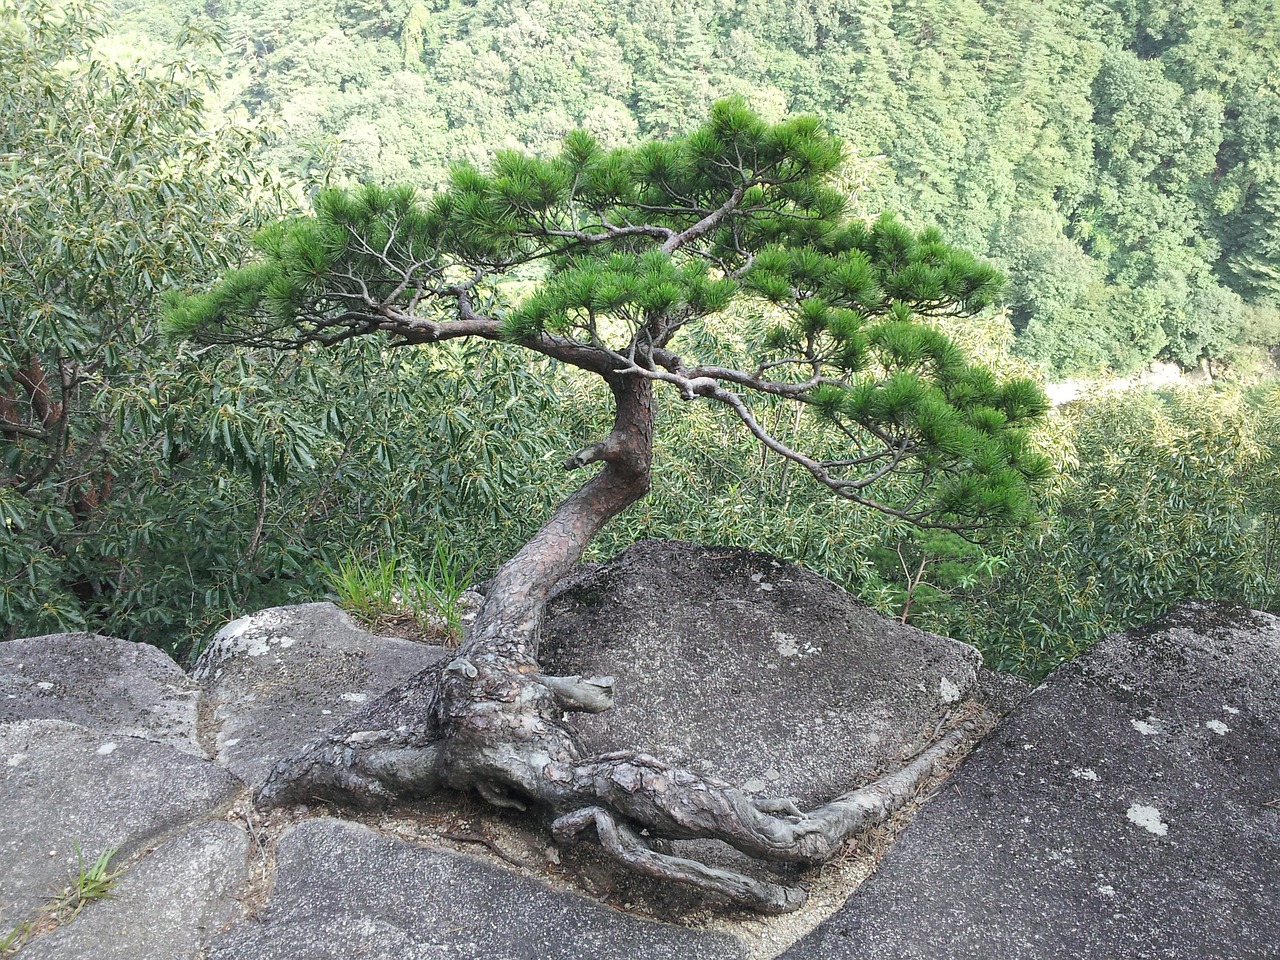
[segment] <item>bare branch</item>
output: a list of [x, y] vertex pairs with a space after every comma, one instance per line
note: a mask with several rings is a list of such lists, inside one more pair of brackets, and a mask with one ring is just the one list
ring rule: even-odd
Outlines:
[[672, 253], [694, 240], [701, 238], [716, 228], [739, 204], [747, 189], [755, 184], [752, 182], [738, 185], [722, 205], [685, 230], [671, 236], [663, 245], [662, 250], [666, 253]]
[[[906, 509], [896, 508], [860, 492], [898, 467], [909, 451], [905, 445], [889, 462], [890, 466], [877, 470], [870, 477], [848, 480], [834, 476], [826, 464], [798, 451], [774, 437], [763, 427], [740, 396], [726, 389], [712, 376], [691, 376], [694, 370], [682, 373], [669, 370], [653, 370], [634, 365], [618, 372], [672, 384], [679, 390], [682, 398], [689, 400], [702, 397], [716, 400], [730, 407], [756, 439], [778, 455], [803, 467], [821, 484], [844, 499], [865, 505], [891, 516], [920, 524], [924, 518], [910, 510], [921, 499], [926, 482]], [[740, 377], [750, 385], [753, 378], [741, 371], [728, 370], [729, 374]], [[788, 392], [780, 395], [801, 399]], [[795, 387], [791, 384], [774, 386]]]
[[243, 562], [247, 564], [254, 556], [259, 548], [264, 527], [267, 507], [267, 475], [265, 469], [259, 480], [259, 485], [256, 502], [255, 523], [253, 531], [243, 557]]
[[595, 462], [607, 459], [608, 440], [595, 443], [575, 453], [564, 461], [563, 466], [564, 470], [575, 470]]
[[589, 233], [578, 230], [549, 229], [521, 234], [530, 238], [555, 237], [567, 239], [586, 246], [592, 246], [632, 236], [644, 236], [669, 242], [678, 236], [673, 229], [651, 224], [616, 226], [606, 223], [601, 224], [603, 233]]
[[[655, 363], [682, 380], [692, 380], [706, 378], [733, 383], [763, 393], [801, 401], [806, 393], [823, 381], [816, 376], [803, 382], [774, 381], [736, 369], [711, 365], [706, 365], [693, 368], [685, 368], [682, 359], [672, 351], [663, 348], [654, 350], [652, 355]], [[680, 380], [670, 381], [679, 384]]]
[[6, 433], [33, 438], [33, 439], [44, 440], [49, 439], [49, 434], [44, 430], [0, 419], [0, 433]]

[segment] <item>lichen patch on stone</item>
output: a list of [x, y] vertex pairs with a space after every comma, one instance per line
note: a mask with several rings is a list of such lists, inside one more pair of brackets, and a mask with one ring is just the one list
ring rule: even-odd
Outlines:
[[940, 683], [939, 693], [943, 703], [954, 703], [960, 700], [961, 696], [961, 692], [958, 686], [947, 677], [942, 677]]
[[1143, 720], [1133, 719], [1130, 724], [1136, 731], [1145, 736], [1151, 736], [1159, 733], [1159, 729], [1149, 722]]
[[1127, 811], [1127, 818], [1136, 825], [1141, 827], [1158, 836], [1166, 836], [1168, 831], [1168, 825], [1162, 821], [1159, 809], [1153, 806], [1133, 803]]
[[776, 643], [779, 654], [784, 657], [791, 657], [796, 656], [799, 652], [799, 647], [796, 638], [786, 633], [779, 631], [772, 632], [772, 638]]

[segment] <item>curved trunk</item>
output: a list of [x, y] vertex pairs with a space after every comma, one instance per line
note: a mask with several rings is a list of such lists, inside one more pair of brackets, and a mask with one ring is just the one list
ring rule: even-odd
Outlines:
[[600, 530], [613, 518], [649, 492], [652, 455], [654, 404], [651, 382], [641, 377], [606, 376], [616, 401], [615, 423], [609, 436], [566, 461], [566, 468], [572, 469], [602, 460], [605, 468], [562, 503], [540, 530], [491, 578], [488, 593], [462, 651], [465, 655], [483, 651], [536, 661], [541, 622], [547, 601], [555, 585], [568, 573]]
[[474, 790], [495, 806], [537, 809], [563, 842], [592, 829], [605, 850], [632, 871], [704, 889], [743, 907], [771, 913], [795, 910], [806, 900], [802, 888], [713, 867], [665, 852], [661, 840], [712, 837], [762, 860], [813, 866], [836, 854], [845, 838], [878, 823], [906, 801], [973, 729], [963, 723], [901, 770], [804, 814], [788, 800], [755, 798], [730, 785], [632, 751], [590, 757], [564, 719], [566, 711], [600, 712], [612, 705], [612, 677], [544, 676], [537, 661], [540, 627], [549, 595], [605, 524], [649, 490], [654, 406], [648, 379], [607, 376], [618, 406], [611, 435], [567, 460], [567, 469], [601, 461], [605, 468], [567, 499], [526, 545], [496, 573], [466, 642], [456, 653], [384, 695], [298, 755], [279, 762], [256, 799], [264, 805], [323, 800], [366, 806], [426, 795], [443, 788]]

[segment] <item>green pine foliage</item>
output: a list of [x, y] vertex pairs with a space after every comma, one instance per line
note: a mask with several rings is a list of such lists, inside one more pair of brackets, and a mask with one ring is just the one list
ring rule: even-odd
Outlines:
[[[935, 223], [964, 247], [997, 260], [1013, 279], [1008, 296], [1019, 334], [1017, 352], [1053, 373], [1129, 372], [1160, 356], [1192, 367], [1202, 359], [1228, 359], [1274, 342], [1280, 323], [1280, 242], [1277, 238], [1280, 101], [1273, 78], [1279, 53], [1271, 8], [1257, 0], [1209, 0], [1203, 4], [1006, 0], [945, 4], [930, 0], [860, 0], [842, 5], [783, 2], [540, 0], [532, 5], [504, 0], [282, 5], [278, 0], [231, 0], [212, 14], [232, 40], [224, 66], [239, 104], [282, 132], [271, 156], [325, 184], [374, 180], [440, 188], [456, 163], [501, 164], [495, 145], [550, 158], [569, 132], [581, 126], [606, 150], [693, 133], [717, 98], [743, 94], [770, 121], [799, 110], [821, 115], [869, 160], [863, 201], [875, 209], [899, 209], [915, 230]], [[127, 21], [153, 32], [173, 31], [171, 4], [120, 0]], [[1212, 310], [1228, 293], [1242, 300], [1226, 321]], [[671, 159], [654, 146], [654, 171]]]
[[932, 319], [972, 315], [993, 305], [1003, 282], [997, 271], [928, 230], [917, 233], [888, 215], [868, 224], [843, 216], [843, 197], [829, 184], [844, 160], [843, 144], [808, 116], [767, 123], [737, 99], [716, 104], [706, 124], [685, 136], [607, 152], [586, 132], [571, 134], [557, 156], [543, 159], [507, 150], [496, 155], [487, 173], [466, 165], [455, 170], [447, 188], [431, 196], [407, 187], [324, 191], [316, 197], [314, 216], [284, 222], [258, 239], [264, 259], [233, 273], [206, 293], [172, 300], [167, 323], [173, 333], [213, 341], [279, 346], [330, 344], [364, 334], [389, 332], [393, 342], [413, 342], [426, 317], [437, 340], [459, 324], [458, 283], [470, 276], [465, 296], [502, 306], [501, 338], [596, 369], [602, 353], [615, 371], [634, 363], [680, 367], [656, 351], [686, 352], [691, 330], [731, 309], [747, 315], [771, 313], [776, 320], [766, 346], [747, 367], [774, 370], [768, 378], [744, 372], [730, 378], [734, 386], [787, 396], [811, 407], [849, 447], [807, 468], [838, 495], [922, 523], [970, 526], [1021, 519], [1029, 509], [1028, 490], [1047, 469], [1030, 447], [1026, 430], [1045, 410], [1044, 399], [1030, 381], [1001, 382], [969, 362]]

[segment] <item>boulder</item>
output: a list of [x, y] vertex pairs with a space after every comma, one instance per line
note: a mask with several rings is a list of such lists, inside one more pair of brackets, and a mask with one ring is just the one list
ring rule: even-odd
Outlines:
[[68, 924], [33, 941], [22, 952], [23, 960], [183, 960], [197, 960], [212, 937], [244, 913], [240, 901], [249, 883], [247, 860], [251, 841], [243, 829], [223, 820], [200, 826], [163, 844], [128, 871], [113, 889], [109, 898], [89, 904]]
[[292, 754], [360, 708], [364, 703], [441, 659], [447, 652], [442, 646], [375, 636], [356, 626], [347, 615], [330, 603], [309, 604], [269, 609], [238, 619], [222, 629], [198, 659], [192, 675], [205, 686], [216, 735], [216, 759], [254, 787], [260, 786], [276, 762]]
[[103, 732], [56, 720], [31, 720], [0, 725], [0, 868], [0, 915], [13, 922], [67, 885], [82, 859], [86, 866], [111, 849], [121, 859], [194, 823], [219, 815], [244, 787], [235, 777], [214, 764], [162, 744]]
[[639, 542], [606, 564], [584, 570], [553, 598], [543, 632], [542, 664], [549, 673], [616, 676], [615, 709], [599, 715], [575, 715], [573, 720], [589, 748], [601, 752], [632, 748], [735, 782], [751, 792], [792, 797], [804, 804], [827, 800], [893, 767], [934, 740], [939, 725], [975, 688], [980, 658], [971, 647], [886, 619], [830, 582], [798, 566], [738, 547], [710, 548], [679, 542]]
[[[1160, 623], [1111, 638], [1033, 691], [977, 670], [974, 654], [959, 645], [885, 620], [804, 570], [747, 551], [642, 543], [611, 563], [581, 571], [554, 600], [543, 660], [553, 672], [617, 675], [615, 715], [577, 718], [591, 750], [637, 747], [765, 791], [813, 802], [866, 779], [932, 738], [935, 726], [968, 695], [1009, 714], [890, 848], [881, 868], [836, 914], [783, 954], [790, 960], [860, 957], [1111, 958], [1274, 957], [1280, 924], [1280, 626], [1277, 617], [1200, 604], [1185, 604]], [[774, 955], [817, 919], [811, 912], [761, 921], [721, 914], [713, 932], [626, 915], [561, 887], [581, 872], [602, 898], [681, 918], [707, 917], [703, 900], [665, 910], [643, 881], [631, 888], [587, 844], [558, 850], [529, 820], [486, 812], [450, 797], [368, 818], [396, 836], [299, 808], [263, 815], [245, 808], [269, 884], [246, 885], [247, 834], [219, 818], [244, 791], [235, 776], [194, 754], [190, 711], [146, 710], [147, 703], [195, 701], [179, 676], [145, 649], [85, 635], [0, 646], [11, 708], [44, 712], [0, 727], [0, 914], [11, 925], [69, 882], [79, 848], [89, 862], [111, 847], [129, 868], [112, 899], [91, 905], [66, 926], [35, 936], [21, 955], [56, 960], [87, 956], [249, 958], [298, 957], [709, 958]], [[218, 761], [252, 779], [372, 697], [448, 654], [439, 647], [371, 636], [326, 603], [263, 611], [225, 629], [197, 665], [212, 706], [203, 719]], [[426, 843], [457, 831], [522, 851], [517, 871]], [[165, 730], [149, 717], [177, 717], [173, 745], [124, 735], [130, 729], [164, 740]], [[72, 683], [76, 651], [99, 665]], [[238, 905], [265, 897], [265, 910], [245, 920]], [[100, 703], [75, 685], [98, 683]], [[56, 651], [41, 668], [41, 641]], [[846, 894], [825, 888], [815, 901]]]
[[1110, 637], [1077, 661], [1059, 669], [983, 742], [894, 844], [878, 871], [833, 917], [783, 955], [786, 960], [964, 958], [1049, 960], [1088, 957], [1183, 960], [1202, 957], [1275, 958], [1280, 940], [1280, 622], [1276, 616], [1188, 602], [1152, 626]]
[[313, 819], [289, 830], [278, 842], [276, 876], [271, 899], [259, 918], [239, 924], [212, 942], [207, 960], [343, 960], [358, 956], [367, 960], [403, 960], [410, 957], [484, 958], [488, 960], [677, 960], [691, 956], [706, 960], [741, 957], [740, 947], [733, 937], [667, 926], [625, 915], [576, 894], [557, 891], [541, 883], [468, 856], [385, 837], [366, 827], [334, 819]]
[[44, 636], [0, 643], [0, 722], [36, 719], [63, 720], [114, 735], [154, 740], [190, 754], [208, 758], [197, 739], [197, 718], [200, 689], [170, 657], [155, 647], [88, 633], [75, 633]]

